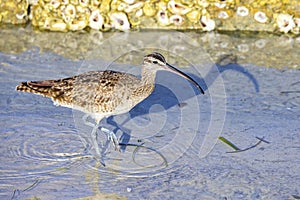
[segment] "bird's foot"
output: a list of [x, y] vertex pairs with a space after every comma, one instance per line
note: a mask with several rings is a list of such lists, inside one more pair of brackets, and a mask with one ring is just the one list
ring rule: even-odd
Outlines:
[[112, 142], [114, 147], [116, 151], [120, 151], [118, 138], [116, 136], [114, 132], [109, 130], [109, 129], [102, 127], [101, 126], [101, 131], [107, 134], [108, 140], [109, 141], [111, 141]]

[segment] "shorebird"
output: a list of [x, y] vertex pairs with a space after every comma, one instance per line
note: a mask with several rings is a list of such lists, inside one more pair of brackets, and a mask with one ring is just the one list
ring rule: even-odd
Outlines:
[[160, 53], [154, 52], [145, 56], [143, 60], [141, 78], [139, 78], [131, 74], [109, 70], [103, 71], [92, 71], [71, 77], [55, 80], [50, 80], [23, 82], [16, 87], [16, 91], [29, 92], [45, 96], [46, 97], [51, 98], [54, 104], [79, 110], [83, 112], [95, 119], [96, 123], [93, 128], [91, 135], [94, 148], [97, 154], [100, 155], [99, 147], [97, 141], [97, 130], [99, 129], [107, 135], [108, 139], [112, 141], [115, 148], [118, 149], [118, 140], [114, 132], [100, 126], [100, 122], [103, 118], [128, 112], [136, 105], [148, 97], [154, 89], [155, 83], [156, 72], [160, 70], [165, 70], [175, 73], [188, 80], [192, 83], [204, 94], [204, 91], [198, 83], [189, 76], [166, 62], [165, 58]]

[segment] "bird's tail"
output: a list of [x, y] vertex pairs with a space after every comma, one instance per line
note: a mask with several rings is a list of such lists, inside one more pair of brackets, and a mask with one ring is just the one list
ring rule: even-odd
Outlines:
[[17, 91], [28, 92], [38, 94], [45, 96], [49, 96], [53, 85], [54, 85], [52, 81], [33, 81], [29, 82], [23, 82], [19, 84], [16, 88]]

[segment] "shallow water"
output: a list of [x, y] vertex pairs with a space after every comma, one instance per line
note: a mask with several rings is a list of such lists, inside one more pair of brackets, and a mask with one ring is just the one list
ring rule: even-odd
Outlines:
[[[203, 47], [182, 33], [165, 34], [159, 33], [132, 33], [121, 39], [118, 35], [103, 41], [98, 47], [88, 52], [85, 60], [71, 60], [52, 52], [40, 52], [39, 48], [33, 46], [21, 53], [0, 53], [0, 113], [0, 162], [0, 199], [24, 199], [37, 197], [43, 199], [190, 199], [292, 199], [292, 195], [300, 196], [300, 172], [300, 126], [299, 122], [300, 114], [300, 71], [296, 69], [273, 69], [239, 63], [215, 65]], [[131, 146], [122, 146], [122, 151], [118, 152], [110, 145], [100, 160], [92, 147], [89, 135], [91, 128], [82, 122], [83, 113], [67, 108], [55, 106], [49, 98], [15, 91], [15, 86], [21, 81], [63, 78], [87, 71], [113, 69], [138, 75], [140, 70], [136, 62], [153, 49], [158, 49], [165, 54], [168, 61], [195, 78], [205, 89], [205, 95], [201, 95], [190, 83], [175, 75], [165, 72], [159, 72], [156, 79], [157, 84], [154, 93], [128, 113], [109, 118], [103, 125], [114, 130], [122, 142], [137, 145], [143, 144], [143, 147]], [[256, 137], [263, 138], [270, 143], [262, 142], [256, 147], [244, 152], [230, 153], [233, 149], [219, 140], [217, 136], [223, 136], [242, 149], [246, 148], [258, 142]], [[118, 41], [120, 46], [113, 46], [113, 57], [106, 57], [103, 51]], [[106, 137], [100, 133], [98, 140], [99, 144], [105, 143]], [[128, 44], [128, 53], [120, 47]]]

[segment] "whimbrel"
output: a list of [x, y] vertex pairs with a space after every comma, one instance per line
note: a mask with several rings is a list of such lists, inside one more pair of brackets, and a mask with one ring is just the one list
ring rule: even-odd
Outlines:
[[105, 71], [91, 71], [75, 76], [67, 78], [55, 80], [50, 80], [23, 82], [15, 88], [17, 91], [29, 92], [45, 96], [51, 98], [55, 104], [79, 110], [84, 112], [96, 120], [96, 124], [91, 133], [93, 144], [97, 154], [100, 155], [100, 153], [97, 141], [97, 131], [99, 127], [102, 132], [106, 133], [108, 137], [113, 143], [116, 149], [118, 146], [118, 140], [113, 132], [103, 127], [100, 127], [100, 122], [103, 118], [128, 112], [136, 105], [150, 95], [154, 89], [156, 72], [160, 70], [165, 70], [170, 71], [183, 77], [193, 83], [204, 95], [204, 91], [199, 84], [187, 75], [166, 62], [164, 57], [160, 53], [154, 52], [145, 56], [143, 61], [141, 79], [131, 74], [107, 70]]

